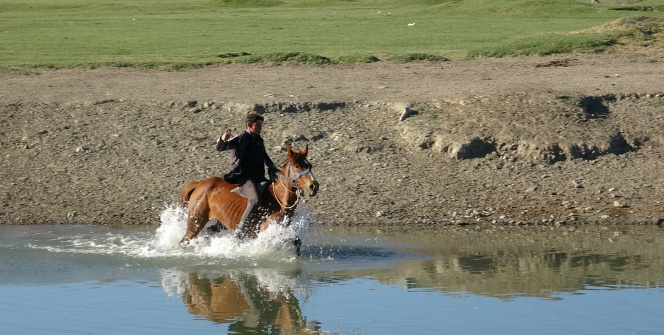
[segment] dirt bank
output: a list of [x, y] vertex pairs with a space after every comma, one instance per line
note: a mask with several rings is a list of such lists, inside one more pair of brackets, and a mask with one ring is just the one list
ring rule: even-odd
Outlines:
[[[12, 224], [66, 223], [157, 224], [161, 210], [174, 202], [184, 182], [221, 174], [231, 161], [227, 154], [214, 152], [214, 143], [222, 129], [241, 130], [243, 115], [251, 109], [266, 114], [265, 139], [274, 161], [282, 159], [284, 143], [292, 142], [297, 149], [310, 144], [310, 159], [321, 185], [320, 195], [303, 204], [315, 222], [330, 224], [541, 224], [612, 223], [661, 224], [664, 214], [661, 201], [664, 184], [664, 62], [623, 55], [568, 55], [434, 63], [337, 65], [313, 68], [302, 66], [235, 65], [171, 72], [135, 69], [45, 70], [33, 75], [0, 73], [0, 179], [0, 222]], [[399, 121], [407, 106], [412, 112]]]

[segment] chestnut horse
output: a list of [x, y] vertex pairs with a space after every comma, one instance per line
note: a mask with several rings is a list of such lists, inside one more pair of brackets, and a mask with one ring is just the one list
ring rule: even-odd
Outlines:
[[[319, 186], [311, 171], [312, 165], [307, 161], [308, 145], [300, 152], [292, 151], [289, 144], [286, 149], [288, 157], [283, 165], [276, 181], [268, 186], [261, 196], [261, 205], [258, 209], [258, 215], [252, 215], [250, 221], [244, 225], [243, 230], [246, 236], [255, 238], [259, 232], [264, 231], [272, 222], [280, 222], [285, 218], [290, 222], [298, 202], [300, 193], [315, 197]], [[186, 184], [180, 193], [179, 206], [183, 208], [188, 205], [187, 230], [181, 243], [194, 239], [205, 226], [210, 219], [217, 219], [227, 230], [236, 230], [247, 204], [247, 199], [231, 191], [238, 185], [231, 184], [219, 177], [212, 177], [207, 179]], [[299, 253], [299, 239], [293, 242], [298, 248]]]

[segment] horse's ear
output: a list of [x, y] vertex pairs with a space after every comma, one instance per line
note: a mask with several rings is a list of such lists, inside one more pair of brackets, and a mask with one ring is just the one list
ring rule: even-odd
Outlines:
[[287, 144], [287, 153], [290, 158], [292, 156], [292, 152], [291, 145], [289, 144]]
[[304, 149], [301, 152], [302, 155], [305, 156], [307, 155], [308, 151], [308, 144], [306, 144]]

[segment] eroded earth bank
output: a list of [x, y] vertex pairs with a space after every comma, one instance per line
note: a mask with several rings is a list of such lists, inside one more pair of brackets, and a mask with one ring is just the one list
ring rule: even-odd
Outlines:
[[214, 151], [215, 140], [224, 129], [241, 130], [244, 113], [252, 110], [265, 114], [264, 136], [271, 156], [277, 162], [285, 158], [285, 145], [290, 142], [298, 150], [308, 143], [315, 174], [321, 185], [319, 194], [302, 205], [316, 224], [430, 225], [485, 224], [507, 225], [600, 223], [661, 224], [664, 219], [663, 199], [664, 169], [664, 58], [656, 60], [622, 55], [569, 55], [434, 63], [337, 65], [324, 67], [251, 65], [234, 65], [170, 72], [137, 69], [41, 70], [31, 74], [0, 73], [0, 222], [10, 224], [76, 223], [93, 224], [157, 224], [164, 208], [176, 203], [179, 190], [185, 182], [223, 174], [231, 160], [228, 154]]

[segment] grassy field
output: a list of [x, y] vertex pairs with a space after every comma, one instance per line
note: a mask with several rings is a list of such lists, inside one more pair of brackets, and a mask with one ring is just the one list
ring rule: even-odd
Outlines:
[[[317, 64], [331, 62], [367, 62], [381, 60], [407, 61], [417, 59], [460, 59], [484, 56], [498, 57], [523, 53], [542, 54], [573, 51], [598, 52], [616, 43], [616, 34], [606, 33], [569, 34], [626, 17], [664, 18], [664, 2], [660, 0], [603, 0], [601, 4], [592, 4], [587, 0], [274, 0], [0, 0], [0, 69], [43, 67], [137, 66], [164, 68], [178, 68], [227, 62], [296, 61]], [[651, 32], [643, 38], [658, 38], [659, 31]]]

